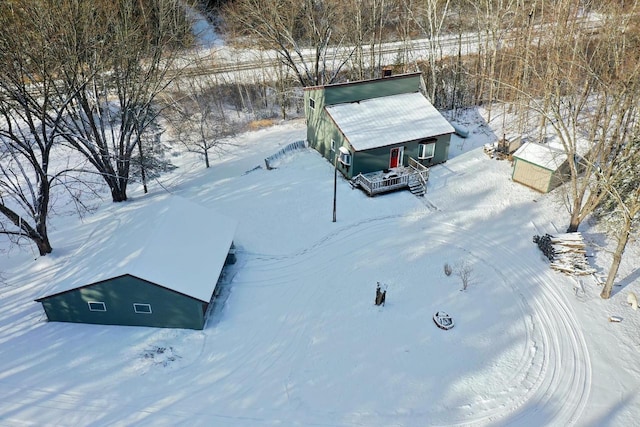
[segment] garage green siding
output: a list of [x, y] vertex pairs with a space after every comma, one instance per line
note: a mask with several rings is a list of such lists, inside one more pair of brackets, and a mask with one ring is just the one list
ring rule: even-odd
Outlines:
[[[208, 303], [187, 296], [130, 275], [126, 275], [47, 297], [40, 300], [50, 321], [119, 325], [198, 329], [203, 329]], [[134, 304], [149, 304], [151, 308], [151, 313], [135, 313]], [[90, 311], [88, 302], [103, 302], [107, 311]]]

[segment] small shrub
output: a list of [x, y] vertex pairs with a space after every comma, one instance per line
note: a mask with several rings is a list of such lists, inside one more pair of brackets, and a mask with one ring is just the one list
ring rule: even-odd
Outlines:
[[473, 269], [470, 264], [466, 261], [463, 261], [456, 263], [455, 270], [455, 275], [461, 280], [462, 286], [463, 291], [467, 289], [471, 276]]
[[257, 130], [268, 127], [272, 126], [275, 124], [275, 120], [271, 119], [259, 119], [261, 120], [256, 120], [249, 123], [249, 128], [252, 130]]

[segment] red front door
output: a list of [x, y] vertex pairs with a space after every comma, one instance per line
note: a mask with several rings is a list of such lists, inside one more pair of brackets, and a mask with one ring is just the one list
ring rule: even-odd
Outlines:
[[391, 149], [390, 155], [390, 159], [389, 168], [393, 168], [398, 167], [399, 163], [400, 155], [400, 147]]

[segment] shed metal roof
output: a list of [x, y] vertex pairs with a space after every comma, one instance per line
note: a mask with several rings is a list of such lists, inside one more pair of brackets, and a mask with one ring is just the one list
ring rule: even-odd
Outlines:
[[454, 128], [449, 123], [427, 99], [420, 92], [415, 92], [368, 99], [356, 102], [340, 104], [325, 107], [327, 112], [355, 150], [360, 151], [410, 141], [433, 137], [454, 132]]
[[525, 142], [513, 155], [513, 157], [518, 158], [551, 171], [556, 171], [567, 159], [566, 153], [562, 150], [546, 145], [530, 142]]
[[237, 225], [236, 221], [180, 197], [172, 196], [148, 206], [129, 209], [121, 207], [107, 220], [100, 222], [89, 238], [68, 260], [58, 273], [53, 284], [39, 301], [54, 295], [123, 275], [131, 275], [205, 302], [210, 301], [233, 239]]

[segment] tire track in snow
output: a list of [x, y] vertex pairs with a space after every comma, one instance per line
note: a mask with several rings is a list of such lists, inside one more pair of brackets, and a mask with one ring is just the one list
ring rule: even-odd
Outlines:
[[[523, 421], [533, 425], [543, 425], [551, 422], [558, 425], [575, 425], [586, 405], [591, 385], [591, 364], [585, 340], [574, 314], [568, 306], [564, 297], [556, 288], [565, 285], [549, 270], [545, 271], [542, 277], [537, 277], [540, 269], [532, 265], [528, 259], [523, 259], [513, 248], [505, 247], [496, 248], [494, 242], [478, 234], [466, 234], [467, 249], [475, 256], [489, 263], [493, 259], [507, 260], [506, 264], [499, 266], [490, 265], [501, 276], [503, 284], [510, 287], [519, 297], [524, 309], [523, 316], [532, 315], [532, 323], [527, 331], [527, 344], [525, 352], [529, 349], [536, 350], [529, 356], [525, 353], [514, 379], [521, 378], [528, 383], [525, 388], [528, 392], [522, 395], [498, 395], [494, 397], [493, 409], [484, 410], [485, 414], [461, 421], [459, 425], [492, 423], [499, 420], [516, 426]], [[533, 283], [527, 287], [517, 287], [507, 278], [519, 276], [534, 277]], [[515, 383], [507, 387], [511, 392], [523, 389]], [[449, 231], [453, 230], [455, 226], [449, 225]]]
[[[563, 425], [571, 425], [576, 423], [586, 404], [591, 386], [591, 365], [585, 339], [573, 313], [562, 294], [556, 288], [564, 285], [549, 269], [540, 276], [540, 268], [510, 247], [495, 248], [495, 242], [479, 234], [459, 230], [452, 224], [440, 224], [440, 230], [430, 230], [421, 239], [428, 238], [431, 242], [451, 245], [452, 237], [464, 236], [463, 241], [456, 241], [456, 245], [467, 251], [495, 271], [501, 284], [510, 288], [515, 295], [526, 326], [526, 344], [521, 353], [517, 368], [504, 388], [483, 396], [484, 409], [463, 420], [449, 420], [447, 424], [470, 425], [488, 424], [501, 421], [511, 424], [539, 419], [541, 424], [551, 422]], [[276, 255], [244, 253], [256, 261], [266, 261], [262, 271], [281, 272], [280, 280], [288, 280], [288, 272], [296, 265], [308, 261], [308, 255], [324, 250], [330, 245], [342, 243], [357, 233], [367, 232], [375, 234], [375, 230], [384, 230], [384, 223], [405, 217], [416, 216], [412, 215], [394, 215], [370, 219], [343, 227], [305, 248], [289, 255]], [[315, 273], [320, 273], [339, 254], [323, 260], [313, 268]], [[529, 277], [531, 283], [523, 288], [511, 282], [510, 277]], [[495, 258], [518, 262], [497, 266], [492, 263]]]

